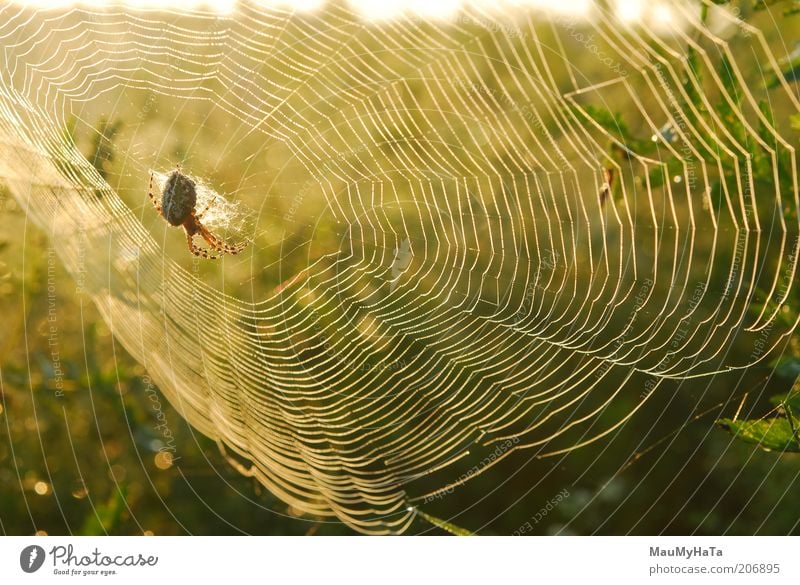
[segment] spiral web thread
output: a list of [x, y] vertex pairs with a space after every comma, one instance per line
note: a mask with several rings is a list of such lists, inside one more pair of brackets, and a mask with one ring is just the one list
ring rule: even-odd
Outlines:
[[[715, 22], [701, 20], [699, 4], [671, 4], [675, 25], [623, 27], [606, 5], [595, 5], [588, 20], [531, 9], [493, 11], [473, 2], [448, 23], [407, 16], [368, 24], [344, 4], [305, 14], [243, 3], [230, 15], [127, 9], [121, 6], [38, 12], [8, 3], [0, 8], [3, 68], [0, 84], [0, 180], [57, 244], [61, 260], [95, 302], [119, 342], [144, 365], [186, 421], [249, 463], [242, 467], [283, 500], [309, 514], [337, 517], [363, 533], [397, 533], [407, 529], [422, 498], [447, 490], [522, 449], [538, 457], [556, 455], [606, 437], [631, 417], [665, 378], [703, 376], [752, 365], [785, 342], [797, 324], [780, 318], [797, 276], [797, 160], [786, 117], [800, 110], [796, 92], [783, 80], [768, 96], [777, 121], [770, 120], [758, 106], [760, 89], [744, 75], [761, 63], [780, 68], [773, 38], [721, 9], [710, 9]], [[258, 217], [244, 232], [254, 242], [247, 254], [214, 266], [222, 278], [212, 283], [188, 269], [185, 249], [168, 254], [147, 218], [146, 182], [150, 168], [166, 173], [174, 164], [163, 136], [152, 136], [144, 121], [121, 156], [122, 178], [114, 188], [104, 181], [63, 131], [72, 115], [84, 119], [100, 102], [118, 112], [140, 113], [145, 95], [179, 104], [175, 125], [199, 134], [216, 113], [235, 124], [217, 131], [218, 151], [194, 153], [195, 161], [235, 164], [259, 190], [246, 201]], [[281, 272], [279, 287], [260, 286], [258, 275], [282, 264], [274, 233], [305, 234], [297, 246], [311, 248], [326, 220], [336, 245], [308, 255], [305, 269]], [[286, 148], [307, 181], [282, 188], [257, 170], [257, 161], [276, 143]], [[647, 155], [597, 120], [600, 109], [623, 112], [627, 124], [655, 142]], [[772, 190], [754, 180], [754, 144], [775, 181]], [[745, 131], [733, 134], [717, 109], [722, 100]], [[608, 411], [624, 395], [637, 405], [621, 416]], [[225, 276], [233, 269], [253, 275], [245, 284]], [[244, 144], [253, 157], [227, 161]], [[605, 169], [615, 171], [604, 202]]]

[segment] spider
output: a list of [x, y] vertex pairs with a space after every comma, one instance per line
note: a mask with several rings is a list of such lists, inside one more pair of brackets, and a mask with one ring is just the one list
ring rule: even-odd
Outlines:
[[216, 197], [210, 201], [203, 211], [197, 214], [196, 209], [197, 198], [196, 183], [186, 175], [181, 172], [181, 168], [178, 164], [175, 170], [168, 176], [164, 186], [160, 204], [153, 193], [153, 183], [154, 175], [151, 170], [148, 194], [151, 201], [158, 212], [172, 226], [182, 226], [186, 233], [189, 250], [195, 255], [208, 259], [216, 259], [220, 256], [211, 254], [206, 250], [195, 245], [193, 239], [196, 234], [200, 234], [213, 251], [223, 254], [238, 254], [246, 247], [246, 243], [230, 245], [220, 239], [201, 223], [201, 219], [215, 201]]

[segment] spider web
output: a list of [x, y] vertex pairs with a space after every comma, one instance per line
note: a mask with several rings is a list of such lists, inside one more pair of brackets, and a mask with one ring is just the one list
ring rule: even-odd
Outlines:
[[[783, 317], [796, 281], [798, 245], [796, 140], [787, 118], [800, 110], [796, 92], [781, 78], [770, 93], [746, 76], [764, 62], [779, 70], [780, 39], [710, 4], [670, 3], [673, 21], [667, 28], [646, 22], [626, 28], [606, 5], [593, 5], [590, 19], [528, 7], [492, 9], [473, 2], [447, 22], [406, 14], [372, 24], [344, 3], [306, 14], [245, 2], [229, 14], [77, 7], [48, 13], [5, 3], [0, 10], [3, 70], [0, 85], [0, 176], [16, 199], [57, 244], [61, 260], [95, 302], [116, 338], [144, 366], [185, 420], [248, 463], [239, 467], [293, 507], [311, 514], [337, 517], [362, 533], [397, 533], [410, 526], [420, 502], [467, 480], [521, 449], [545, 458], [606, 438], [633, 416], [665, 379], [704, 376], [752, 365], [786, 342], [797, 321]], [[181, 238], [156, 216], [147, 198], [148, 170], [166, 171], [177, 163], [221, 197], [219, 226], [252, 242], [246, 253], [210, 266], [190, 258]], [[72, 127], [90, 128], [105, 111], [133, 121], [118, 151], [117, 172], [105, 180], [78, 150]], [[620, 415], [612, 406], [625, 395], [637, 404]], [[614, 172], [608, 196], [601, 202], [608, 169]], [[623, 112], [623, 119], [609, 123], [605, 112]], [[771, 117], [758, 104], [768, 94]]]

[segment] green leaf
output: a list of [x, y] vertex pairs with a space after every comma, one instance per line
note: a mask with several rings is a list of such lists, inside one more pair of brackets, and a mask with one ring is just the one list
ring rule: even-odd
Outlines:
[[[788, 418], [765, 418], [767, 419], [743, 420], [721, 419], [717, 421], [718, 425], [743, 441], [756, 444], [766, 451], [800, 452], [800, 447]], [[793, 420], [795, 427], [800, 421]]]

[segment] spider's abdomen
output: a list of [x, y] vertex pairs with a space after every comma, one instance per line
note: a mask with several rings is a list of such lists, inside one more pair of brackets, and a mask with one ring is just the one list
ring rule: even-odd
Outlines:
[[195, 207], [197, 198], [195, 186], [195, 182], [190, 179], [178, 171], [174, 171], [168, 178], [164, 186], [162, 197], [162, 213], [164, 217], [171, 225], [176, 226], [182, 225], [191, 214]]

